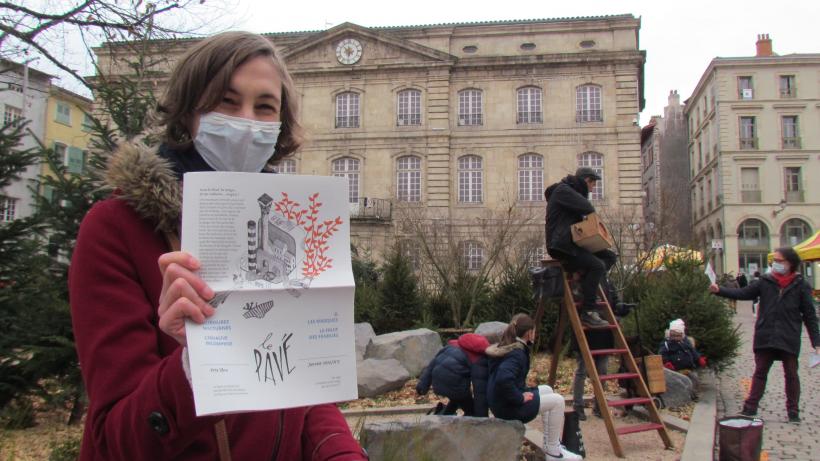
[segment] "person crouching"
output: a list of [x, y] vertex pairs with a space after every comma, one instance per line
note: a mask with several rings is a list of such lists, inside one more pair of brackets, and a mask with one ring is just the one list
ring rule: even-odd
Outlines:
[[489, 345], [488, 340], [482, 335], [471, 333], [460, 336], [457, 340], [450, 340], [447, 346], [443, 348], [439, 352], [423, 371], [416, 388], [417, 395], [426, 395], [432, 385], [434, 392], [439, 396], [448, 398], [449, 402], [444, 407], [440, 402], [436, 409], [435, 414], [454, 415], [459, 408], [463, 410], [464, 416], [488, 417], [488, 412], [486, 394], [488, 371], [487, 357], [484, 353]]
[[550, 386], [526, 387], [526, 379], [530, 366], [530, 347], [535, 335], [535, 324], [531, 317], [526, 314], [517, 314], [513, 318], [504, 333], [500, 342], [489, 347], [486, 351], [489, 361], [489, 376], [487, 392], [488, 403], [495, 417], [510, 420], [518, 420], [524, 423], [531, 421], [540, 413], [543, 421], [544, 449], [547, 460], [581, 460], [581, 456], [569, 451], [559, 443], [563, 428], [565, 402], [562, 396], [554, 392]]

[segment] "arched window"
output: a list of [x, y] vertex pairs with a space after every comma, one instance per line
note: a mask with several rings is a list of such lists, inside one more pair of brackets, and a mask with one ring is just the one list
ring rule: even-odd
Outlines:
[[482, 159], [475, 155], [465, 155], [458, 159], [458, 183], [459, 193], [458, 191], [459, 202], [464, 203], [482, 203], [483, 178]]
[[467, 270], [472, 271], [480, 270], [484, 259], [484, 247], [480, 242], [472, 241], [467, 241], [462, 243], [462, 252], [463, 262]]
[[767, 265], [767, 256], [770, 250], [769, 239], [769, 231], [765, 223], [757, 219], [752, 218], [744, 221], [740, 224], [737, 231], [738, 235], [738, 242], [739, 268], [744, 270], [745, 273], [753, 274], [756, 271], [762, 271]]
[[578, 167], [588, 167], [593, 169], [602, 179], [597, 182], [595, 187], [590, 192], [589, 196], [591, 200], [601, 200], [604, 196], [604, 183], [605, 179], [604, 172], [604, 166], [603, 155], [597, 152], [590, 152], [592, 151], [583, 153], [578, 156]]
[[415, 156], [403, 156], [398, 158], [397, 163], [397, 200], [405, 202], [419, 202], [421, 198], [421, 161], [419, 157]]
[[282, 174], [296, 174], [296, 163], [295, 159], [282, 159], [275, 164], [275, 169], [277, 173]]
[[482, 109], [482, 91], [478, 89], [465, 89], [458, 93], [459, 108], [458, 113], [459, 120], [458, 123], [459, 126], [471, 126], [483, 124]]
[[519, 156], [518, 161], [518, 201], [539, 201], [543, 199], [543, 177], [544, 173], [543, 160], [543, 156], [532, 153]]
[[359, 101], [359, 94], [352, 92], [346, 92], [336, 95], [336, 117], [335, 128], [355, 128], [359, 127], [360, 120], [359, 113], [360, 106]]
[[347, 178], [349, 186], [349, 203], [358, 203], [359, 197], [360, 173], [360, 161], [357, 159], [349, 157], [344, 157], [333, 160], [332, 165], [332, 176]]
[[517, 94], [517, 124], [542, 123], [542, 91], [539, 87], [529, 86], [518, 89]]
[[793, 218], [786, 221], [783, 225], [780, 232], [781, 236], [780, 242], [782, 246], [794, 246], [806, 240], [811, 234], [811, 228], [803, 219]]
[[413, 89], [409, 89], [398, 92], [398, 96], [397, 125], [401, 126], [414, 125], [421, 125], [421, 91]]
[[601, 86], [588, 84], [577, 87], [576, 92], [576, 122], [599, 122], [603, 120], [602, 113], [602, 107]]

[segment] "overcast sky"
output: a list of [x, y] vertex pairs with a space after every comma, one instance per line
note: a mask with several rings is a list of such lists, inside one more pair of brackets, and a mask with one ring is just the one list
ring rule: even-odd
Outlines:
[[230, 9], [211, 25], [215, 30], [227, 27], [258, 32], [281, 32], [307, 30], [320, 30], [345, 22], [350, 22], [363, 26], [394, 26], [476, 21], [549, 18], [619, 14], [631, 14], [641, 18], [640, 48], [647, 52], [645, 97], [647, 105], [641, 115], [641, 123], [645, 124], [651, 115], [663, 113], [669, 91], [676, 88], [683, 99], [688, 98], [713, 56], [754, 56], [756, 35], [767, 32], [772, 39], [774, 52], [779, 54], [800, 53], [820, 53], [820, 1], [793, 0], [789, 2], [720, 0], [705, 1], [695, 0], [677, 2], [663, 1], [599, 0], [573, 1], [497, 1], [417, 0], [405, 2], [365, 0], [302, 0], [291, 2], [268, 0], [222, 0], [230, 3]]

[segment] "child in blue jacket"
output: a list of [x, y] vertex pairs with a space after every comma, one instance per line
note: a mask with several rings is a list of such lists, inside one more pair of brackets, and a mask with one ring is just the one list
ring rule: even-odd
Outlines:
[[534, 419], [540, 413], [543, 421], [544, 447], [547, 461], [558, 460], [581, 460], [581, 456], [567, 450], [560, 443], [564, 420], [564, 398], [553, 391], [551, 387], [544, 385], [533, 388], [526, 387], [526, 379], [530, 366], [530, 347], [535, 335], [535, 323], [527, 314], [516, 314], [505, 331], [500, 342], [489, 347], [486, 352], [489, 358], [489, 375], [487, 397], [490, 408], [495, 416], [503, 419], [518, 420], [526, 423]]
[[438, 414], [453, 415], [460, 407], [466, 416], [487, 417], [488, 413], [486, 397], [486, 389], [488, 372], [487, 359], [485, 352], [490, 343], [484, 336], [471, 333], [462, 335], [456, 340], [449, 341], [448, 345], [441, 350], [424, 370], [417, 385], [416, 390], [419, 395], [423, 395], [427, 393], [431, 385], [436, 394], [450, 399], [448, 403]]

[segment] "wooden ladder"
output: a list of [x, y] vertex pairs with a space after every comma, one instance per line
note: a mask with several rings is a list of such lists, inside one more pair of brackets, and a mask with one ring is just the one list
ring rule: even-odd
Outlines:
[[[559, 312], [559, 317], [556, 329], [548, 378], [548, 384], [554, 388], [558, 362], [563, 345], [564, 330], [568, 319], [577, 340], [585, 365], [588, 376], [592, 383], [596, 400], [601, 411], [615, 455], [624, 458], [623, 450], [618, 437], [622, 435], [653, 430], [657, 431], [667, 449], [673, 448], [673, 444], [628, 346], [603, 289], [599, 285], [598, 292], [601, 300], [596, 303], [609, 325], [592, 327], [582, 325], [578, 311], [580, 304], [573, 297], [566, 271], [561, 268], [564, 288], [563, 305]], [[615, 427], [609, 407], [621, 407], [642, 404], [648, 412], [650, 422], [629, 426]], [[602, 382], [629, 378], [636, 381], [638, 397], [615, 400], [606, 400]], [[602, 355], [611, 355], [620, 356], [629, 372], [599, 375], [593, 357]], [[585, 333], [590, 330], [608, 330], [612, 330], [615, 348], [590, 350]], [[543, 312], [543, 300], [539, 300], [535, 321], [539, 326]], [[557, 260], [544, 260], [541, 265], [562, 267]]]

